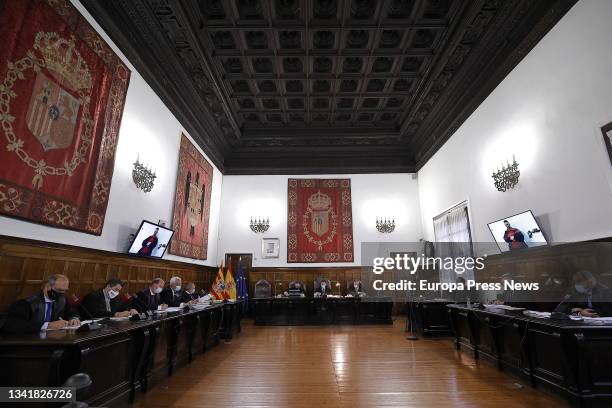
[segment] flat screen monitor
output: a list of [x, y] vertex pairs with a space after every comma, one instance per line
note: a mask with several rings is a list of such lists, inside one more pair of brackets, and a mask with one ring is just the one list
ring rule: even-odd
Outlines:
[[530, 209], [524, 212], [487, 224], [497, 244], [502, 252], [518, 250], [537, 246], [546, 245], [547, 241]]
[[174, 233], [174, 231], [156, 224], [143, 220], [128, 251], [129, 254], [145, 257], [158, 258], [162, 258], [167, 248]]

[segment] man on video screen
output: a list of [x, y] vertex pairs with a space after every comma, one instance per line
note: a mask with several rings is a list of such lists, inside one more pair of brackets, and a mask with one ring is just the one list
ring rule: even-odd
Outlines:
[[509, 247], [509, 250], [513, 250], [520, 249], [529, 247], [526, 245], [525, 240], [524, 234], [518, 229], [512, 227], [508, 220], [504, 220], [504, 225], [506, 226], [506, 230], [503, 237], [504, 241], [508, 243]]
[[147, 256], [151, 256], [151, 255], [153, 251], [156, 247], [158, 242], [157, 233], [158, 235], [159, 228], [155, 228], [153, 234], [148, 237], [144, 240], [143, 241], [141, 245], [142, 245], [138, 252], [139, 255]]

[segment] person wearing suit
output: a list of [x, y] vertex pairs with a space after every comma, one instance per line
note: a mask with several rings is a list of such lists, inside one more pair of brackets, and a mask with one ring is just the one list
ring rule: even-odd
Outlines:
[[287, 291], [291, 290], [293, 291], [295, 290], [299, 291], [301, 297], [305, 297], [305, 289], [301, 283], [300, 281], [294, 281], [294, 282], [289, 283], [288, 290], [284, 292], [284, 296], [289, 296], [289, 292]]
[[154, 278], [151, 282], [147, 288], [142, 291], [137, 293], [138, 302], [137, 303], [137, 307], [139, 312], [143, 312], [151, 310], [157, 310], [159, 305], [162, 310], [167, 308], [169, 306], [161, 302], [160, 295], [162, 291], [165, 283], [163, 279], [159, 278]]
[[116, 278], [112, 278], [106, 282], [104, 287], [89, 293], [83, 300], [82, 305], [83, 313], [90, 314], [95, 318], [114, 317], [125, 317], [139, 313], [134, 309], [130, 309], [128, 305], [119, 300], [118, 296], [122, 288], [123, 282]]
[[325, 297], [332, 294], [332, 291], [330, 286], [326, 280], [321, 280], [319, 286], [315, 291], [314, 296], [317, 297]]
[[188, 282], [185, 286], [185, 290], [183, 291], [181, 295], [180, 302], [185, 303], [196, 301], [199, 299], [199, 295], [197, 293], [195, 288], [195, 284], [192, 282]]
[[169, 286], [164, 289], [160, 294], [161, 298], [161, 302], [171, 307], [180, 307], [182, 293], [181, 289], [181, 285], [182, 281], [180, 277], [174, 276], [169, 280]]
[[366, 294], [363, 290], [361, 281], [354, 281], [352, 285], [349, 286], [348, 290], [348, 294], [354, 297], [358, 297], [365, 296]]
[[599, 282], [593, 273], [585, 270], [580, 270], [573, 275], [573, 279], [574, 287], [570, 296], [564, 307], [566, 313], [574, 313], [586, 317], [607, 317], [612, 316], [612, 290]]
[[32, 333], [49, 330], [60, 329], [69, 326], [80, 326], [80, 321], [77, 311], [69, 307], [66, 302], [65, 294], [69, 287], [69, 281], [67, 277], [63, 275], [57, 274], [49, 276], [39, 292], [27, 298], [16, 301], [9, 308], [6, 320], [2, 328], [4, 332], [11, 333]]

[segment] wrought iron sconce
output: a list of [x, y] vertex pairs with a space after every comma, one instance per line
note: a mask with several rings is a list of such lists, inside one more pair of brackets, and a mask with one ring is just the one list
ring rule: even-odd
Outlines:
[[520, 174], [518, 167], [519, 165], [513, 155], [513, 162], [511, 163], [507, 162], [507, 164], [502, 166], [501, 170], [499, 169], [495, 172], [493, 172], [492, 176], [496, 189], [501, 192], [504, 192], [515, 187], [519, 180]]
[[377, 216], [376, 221], [376, 228], [379, 232], [384, 233], [392, 233], [395, 229], [395, 222], [394, 218], [389, 219], [387, 218], [382, 218], [381, 216], [380, 220]]
[[254, 219], [251, 217], [249, 226], [251, 230], [255, 233], [265, 233], [269, 228], [269, 218], [268, 218], [264, 220], [263, 218], [259, 219]]
[[156, 173], [139, 162], [139, 157], [133, 165], [132, 176], [134, 184], [140, 189], [147, 193], [151, 191], [154, 185], [154, 181], [156, 178]]

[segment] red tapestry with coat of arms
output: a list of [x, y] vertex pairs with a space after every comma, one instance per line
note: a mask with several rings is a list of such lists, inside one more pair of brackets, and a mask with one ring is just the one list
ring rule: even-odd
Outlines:
[[116, 146], [130, 72], [114, 52], [68, 0], [7, 0], [0, 3], [0, 214], [63, 228], [99, 235], [102, 231], [112, 179]]
[[210, 205], [213, 176], [213, 170], [212, 166], [186, 136], [182, 134], [181, 141], [172, 223], [175, 233], [172, 239], [169, 252], [173, 254], [203, 260], [207, 259], [207, 253]]
[[353, 245], [351, 189], [350, 179], [288, 179], [288, 206], [287, 263], [315, 263], [354, 262]]

